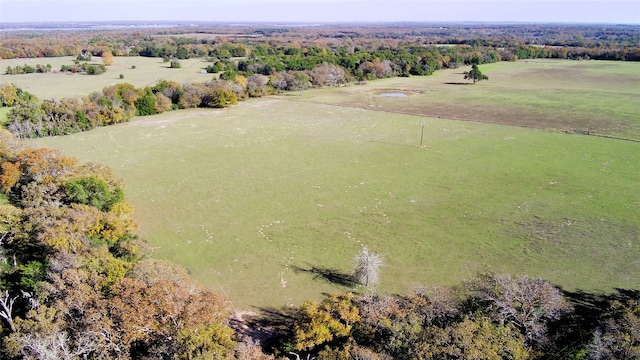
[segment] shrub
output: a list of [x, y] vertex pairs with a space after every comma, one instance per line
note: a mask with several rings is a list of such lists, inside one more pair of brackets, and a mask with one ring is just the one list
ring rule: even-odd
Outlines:
[[215, 89], [209, 92], [205, 95], [202, 98], [201, 106], [205, 107], [218, 108], [223, 108], [237, 103], [238, 99], [237, 97], [231, 90], [219, 88], [220, 89]]

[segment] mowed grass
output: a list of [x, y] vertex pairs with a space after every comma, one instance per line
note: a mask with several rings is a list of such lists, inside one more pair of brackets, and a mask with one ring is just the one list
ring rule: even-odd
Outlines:
[[[184, 264], [200, 282], [229, 296], [237, 309], [246, 310], [294, 305], [332, 291], [364, 291], [359, 287], [335, 281], [352, 270], [352, 259], [362, 246], [384, 255], [386, 263], [378, 290], [384, 293], [405, 293], [414, 284], [435, 283], [454, 284], [487, 270], [542, 277], [568, 290], [602, 291], [640, 287], [640, 143], [495, 124], [444, 119], [398, 113], [408, 108], [422, 106], [428, 88], [438, 86], [462, 99], [462, 87], [470, 99], [481, 96], [502, 75], [500, 63], [490, 74], [490, 81], [473, 86], [447, 85], [429, 78], [392, 79], [359, 86], [252, 100], [224, 110], [195, 109], [139, 118], [133, 122], [69, 136], [36, 140], [29, 145], [55, 147], [83, 161], [96, 161], [110, 165], [125, 182], [127, 196], [134, 205], [142, 236], [155, 249], [154, 256]], [[377, 90], [390, 88], [423, 90], [424, 94], [398, 99], [372, 97]], [[504, 106], [510, 106], [516, 115], [527, 110], [516, 90], [504, 93]], [[504, 70], [527, 75], [530, 63], [505, 64]], [[361, 109], [360, 98], [367, 97], [375, 104]], [[533, 90], [530, 99], [544, 96], [545, 89]], [[418, 147], [423, 123], [425, 148]], [[501, 106], [494, 106], [496, 118], [502, 114]]]
[[[201, 73], [211, 63], [200, 59], [180, 60], [181, 68], [173, 69], [160, 58], [137, 57], [114, 57], [114, 64], [108, 67], [105, 73], [98, 75], [74, 74], [59, 71], [62, 65], [73, 65], [74, 57], [19, 59], [6, 59], [0, 60], [0, 84], [12, 83], [21, 88], [35, 95], [40, 99], [59, 99], [67, 97], [77, 97], [89, 95], [92, 91], [100, 91], [104, 88], [119, 83], [130, 83], [137, 87], [153, 86], [160, 80], [175, 81], [179, 83], [205, 82], [213, 79], [213, 74]], [[38, 64], [45, 65], [50, 63], [53, 72], [42, 74], [5, 75], [6, 68], [25, 65], [23, 64], [34, 66]], [[93, 57], [89, 64], [102, 64], [101, 57]], [[125, 77], [122, 79], [118, 78], [121, 73]]]

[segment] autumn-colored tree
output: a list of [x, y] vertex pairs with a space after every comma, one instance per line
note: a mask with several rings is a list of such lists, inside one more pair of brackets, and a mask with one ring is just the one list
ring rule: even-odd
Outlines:
[[229, 359], [236, 344], [234, 340], [235, 334], [232, 328], [221, 323], [215, 323], [210, 325], [204, 325], [193, 327], [187, 327], [178, 331], [176, 342], [177, 342], [176, 355], [183, 359], [203, 359], [222, 360]]
[[233, 333], [227, 325], [227, 317], [229, 313], [229, 305], [224, 298], [208, 290], [195, 289], [185, 284], [178, 284], [168, 281], [158, 281], [148, 286], [137, 280], [125, 278], [114, 286], [111, 313], [123, 340], [127, 344], [136, 344], [137, 351], [152, 353], [158, 356], [169, 353], [189, 358], [202, 354], [207, 358], [224, 358], [234, 349]]
[[378, 79], [393, 76], [393, 70], [392, 63], [388, 60], [384, 61], [366, 61], [362, 63], [358, 66], [358, 74], [360, 78], [365, 79]]
[[268, 87], [269, 79], [267, 76], [260, 74], [255, 74], [247, 77], [247, 91], [249, 96], [254, 97], [258, 97], [262, 96], [267, 95], [268, 91]]
[[410, 358], [411, 349], [421, 336], [425, 327], [432, 325], [426, 324], [419, 311], [416, 302], [395, 296], [378, 296], [370, 293], [356, 299], [363, 320], [356, 325], [357, 343], [370, 346], [376, 352], [387, 355], [395, 359], [406, 359]]
[[172, 81], [160, 80], [152, 89], [155, 94], [161, 94], [165, 96], [171, 100], [172, 104], [178, 104], [179, 99], [182, 92], [184, 91], [178, 83]]
[[236, 95], [230, 90], [222, 88], [215, 88], [217, 89], [208, 90], [206, 94], [202, 98], [200, 106], [206, 107], [217, 108], [223, 108], [237, 103], [238, 100]]
[[0, 163], [12, 158], [18, 151], [22, 145], [15, 137], [12, 133], [5, 129], [0, 129]]
[[0, 204], [0, 262], [4, 260], [4, 255], [2, 247], [3, 244], [7, 244], [13, 241], [14, 237], [23, 233], [23, 226], [22, 222], [23, 210], [10, 204]]
[[457, 291], [452, 288], [439, 285], [432, 285], [428, 286], [414, 286], [409, 295], [405, 297], [404, 305], [407, 310], [420, 316], [423, 327], [433, 326], [433, 325], [442, 327], [447, 326], [459, 319], [463, 302], [462, 296]]
[[275, 357], [272, 355], [268, 355], [263, 352], [262, 348], [257, 340], [245, 340], [237, 344], [235, 351], [235, 359], [240, 360], [275, 360]]
[[95, 225], [99, 218], [99, 210], [89, 206], [60, 207], [54, 206], [39, 206], [33, 208], [26, 213], [30, 216], [26, 222], [34, 237], [41, 245], [53, 250], [62, 251], [78, 252], [87, 249], [90, 245], [88, 236], [87, 235]]
[[414, 344], [413, 359], [427, 360], [446, 359], [475, 360], [524, 360], [529, 359], [530, 353], [524, 345], [523, 336], [511, 325], [495, 325], [487, 318], [472, 320], [468, 318], [447, 328], [430, 327], [420, 341]]
[[17, 88], [11, 83], [0, 85], [0, 107], [9, 107], [15, 105], [19, 100]]
[[0, 183], [3, 193], [9, 193], [14, 186], [20, 181], [22, 174], [20, 167], [20, 163], [16, 163], [7, 161], [0, 164]]
[[[4, 162], [2, 165], [3, 172], [0, 176], [0, 182], [3, 187], [5, 194], [13, 189], [17, 189], [18, 185], [26, 185], [31, 182], [40, 183], [58, 183], [74, 170], [76, 165], [76, 160], [62, 155], [58, 150], [40, 148], [38, 149], [30, 149], [24, 150], [19, 153], [9, 162]], [[13, 165], [4, 165], [9, 163]]]
[[299, 351], [310, 351], [323, 345], [330, 344], [339, 347], [349, 342], [351, 338], [351, 331], [354, 324], [361, 320], [358, 309], [353, 302], [353, 296], [350, 294], [332, 294], [320, 303], [313, 301], [306, 301], [300, 306], [299, 318], [294, 327], [294, 348]]
[[156, 92], [155, 97], [154, 105], [157, 112], [158, 113], [160, 113], [172, 110], [172, 100], [168, 97], [162, 93], [157, 93]]
[[335, 86], [346, 83], [347, 77], [345, 70], [339, 66], [334, 64], [330, 64], [326, 62], [314, 68], [310, 73], [311, 81], [313, 85], [317, 87], [326, 86]]
[[189, 275], [186, 269], [174, 263], [164, 260], [149, 258], [138, 261], [131, 270], [128, 275], [130, 277], [141, 281], [148, 286], [149, 286], [159, 281], [168, 281], [180, 284], [187, 284], [191, 282]]
[[110, 49], [104, 49], [102, 52], [101, 56], [103, 63], [105, 66], [109, 66], [113, 65], [114, 61], [114, 56], [111, 51]]
[[203, 87], [191, 84], [181, 86], [179, 98], [177, 103], [181, 109], [192, 108], [200, 106], [203, 97], [206, 93], [206, 91]]

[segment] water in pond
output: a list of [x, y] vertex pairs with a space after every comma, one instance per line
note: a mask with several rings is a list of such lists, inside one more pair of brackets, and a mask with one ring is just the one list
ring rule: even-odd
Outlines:
[[383, 93], [378, 96], [389, 97], [404, 97], [408, 95], [404, 93], [403, 93]]

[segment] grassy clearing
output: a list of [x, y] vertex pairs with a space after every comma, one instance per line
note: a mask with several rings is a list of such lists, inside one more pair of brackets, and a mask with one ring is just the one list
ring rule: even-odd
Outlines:
[[[292, 95], [252, 100], [226, 110], [189, 110], [136, 119], [130, 123], [66, 137], [37, 140], [30, 145], [55, 147], [84, 161], [98, 161], [109, 165], [125, 180], [127, 193], [136, 208], [141, 234], [156, 249], [155, 256], [184, 264], [199, 281], [230, 296], [238, 309], [273, 307], [296, 304], [326, 292], [359, 290], [326, 280], [351, 271], [351, 260], [363, 244], [385, 256], [387, 265], [382, 270], [381, 292], [404, 292], [415, 283], [457, 283], [481, 270], [505, 271], [543, 277], [565, 288], [592, 291], [639, 287], [640, 255], [640, 192], [637, 185], [640, 168], [638, 143], [499, 125], [399, 114], [404, 109], [426, 109], [427, 93], [455, 74], [447, 73], [430, 78], [391, 79], [366, 86], [304, 92], [303, 96]], [[490, 81], [472, 86], [450, 86], [452, 109], [463, 96], [472, 104], [482, 103], [480, 93], [504, 76], [495, 69]], [[370, 95], [380, 88], [418, 89], [423, 95], [389, 99]], [[518, 117], [529, 109], [519, 101], [517, 83], [513, 91], [504, 93], [504, 103]], [[505, 64], [506, 72], [525, 74], [530, 64]], [[425, 123], [425, 148], [418, 148], [421, 123]], [[531, 99], [541, 98], [546, 88], [531, 89]], [[432, 95], [444, 103], [447, 95]], [[523, 78], [520, 86], [526, 88], [530, 82]]]
[[[130, 83], [137, 87], [150, 86], [163, 79], [175, 81], [179, 83], [192, 82], [204, 82], [212, 79], [214, 75], [201, 72], [210, 63], [200, 59], [181, 60], [182, 67], [178, 69], [169, 69], [169, 63], [164, 63], [162, 59], [139, 57], [114, 57], [114, 65], [107, 67], [105, 74], [95, 75], [74, 74], [58, 72], [62, 65], [72, 65], [74, 57], [61, 57], [59, 58], [12, 59], [0, 59], [0, 84], [11, 82], [41, 99], [57, 99], [68, 97], [85, 96], [94, 91], [100, 91], [105, 87], [119, 83]], [[9, 66], [13, 67], [25, 64], [34, 65], [39, 64], [50, 64], [55, 72], [43, 74], [5, 75], [4, 70]], [[101, 57], [93, 57], [91, 63], [102, 64]], [[120, 74], [124, 75], [123, 79], [118, 78]]]
[[[473, 85], [463, 79], [464, 68], [440, 71], [428, 77], [396, 78], [372, 82], [366, 87], [355, 86], [320, 90], [312, 95], [311, 101], [372, 110], [379, 110], [434, 117], [475, 121], [544, 129], [554, 129], [572, 132], [576, 130], [611, 136], [640, 140], [640, 122], [637, 116], [640, 112], [640, 63], [586, 61], [582, 62], [540, 60], [514, 63], [507, 62], [480, 66], [481, 71], [489, 76], [489, 81], [483, 81]], [[376, 91], [403, 89], [419, 94], [401, 99], [376, 96]], [[288, 97], [292, 100], [309, 101], [303, 97]]]

